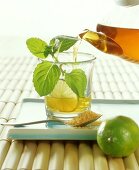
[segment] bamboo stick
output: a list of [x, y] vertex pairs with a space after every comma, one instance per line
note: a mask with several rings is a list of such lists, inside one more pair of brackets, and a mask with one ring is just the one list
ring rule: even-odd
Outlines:
[[[5, 76], [8, 73], [4, 71], [2, 76], [4, 75], [2, 83], [0, 84], [0, 88], [1, 90], [5, 90], [7, 88], [7, 85], [9, 84], [9, 80], [7, 80], [5, 79]], [[5, 75], [4, 74], [5, 74]]]
[[139, 146], [134, 153], [137, 161], [139, 166]]
[[4, 89], [3, 91], [0, 87], [0, 97], [3, 95], [4, 91]]
[[20, 58], [20, 60], [18, 62], [18, 64], [23, 65], [21, 64], [28, 65], [30, 63], [31, 57], [24, 57]]
[[5, 79], [11, 81], [9, 80], [14, 80], [15, 72], [12, 70], [11, 70], [6, 77], [7, 78], [3, 78]]
[[[8, 122], [4, 119], [0, 119], [0, 123], [5, 123]], [[2, 131], [4, 127], [1, 125], [0, 126], [0, 136], [2, 132]]]
[[15, 88], [17, 89], [15, 90], [21, 90], [22, 91], [24, 86], [26, 82], [26, 80], [19, 79], [21, 80], [18, 82], [18, 83]]
[[24, 73], [25, 72], [26, 72], [28, 65], [26, 64], [22, 64], [20, 68], [20, 71]]
[[31, 91], [33, 86], [33, 85], [32, 81], [28, 80], [27, 81], [23, 89], [26, 90], [27, 90]]
[[66, 142], [65, 147], [65, 151], [64, 166], [64, 170], [78, 170], [79, 168], [79, 166], [78, 163], [79, 165], [78, 160], [79, 162], [78, 157], [78, 150], [77, 145], [74, 141], [73, 143], [69, 141], [70, 142]]
[[10, 144], [12, 144], [8, 141], [4, 140], [0, 140], [0, 170], [7, 154], [10, 147]]
[[21, 156], [22, 155], [23, 147], [23, 142], [21, 141], [13, 141], [11, 145], [8, 152], [3, 164], [1, 169], [3, 170], [8, 169], [13, 169], [13, 170], [17, 169], [18, 164]]
[[[22, 80], [24, 80], [28, 81], [28, 78], [30, 75], [32, 73], [27, 70], [29, 68], [27, 67], [26, 66], [26, 70], [25, 70], [23, 75], [22, 76]], [[31, 82], [32, 82], [32, 81], [31, 80]], [[24, 88], [23, 87], [23, 89], [24, 89]]]
[[9, 120], [14, 119], [16, 119], [20, 112], [22, 103], [17, 103], [12, 111], [10, 115]]
[[29, 65], [27, 64], [31, 63], [32, 57], [26, 57], [26, 60], [24, 57], [24, 64]]
[[40, 97], [37, 92], [33, 89], [31, 92], [29, 97], [32, 98], [39, 98]]
[[9, 100], [10, 96], [11, 96], [13, 91], [11, 90], [5, 90], [5, 91], [1, 97], [0, 102], [5, 102], [6, 104]]
[[21, 94], [21, 91], [19, 90], [14, 90], [9, 100], [9, 102], [12, 102], [16, 104]]
[[8, 102], [5, 106], [0, 115], [0, 119], [1, 118], [8, 120], [9, 117], [12, 111], [15, 106], [15, 104], [11, 102]]
[[139, 166], [135, 157], [134, 153], [133, 153], [127, 157], [124, 158], [123, 161], [124, 159], [125, 169], [138, 170], [139, 170]]
[[108, 166], [107, 160], [105, 155], [104, 154], [100, 149], [97, 144], [93, 144], [92, 148], [93, 148], [94, 163], [95, 170], [103, 170], [101, 169], [108, 170], [109, 169]]
[[122, 158], [116, 158], [108, 157], [108, 161], [109, 167], [110, 170], [125, 170], [124, 163]]
[[[12, 127], [8, 126], [5, 126], [2, 131], [0, 135], [0, 139], [2, 140], [6, 140], [10, 141], [10, 139], [8, 139], [8, 135], [9, 129]], [[11, 123], [12, 123], [16, 120], [12, 119], [8, 122]]]
[[[3, 70], [2, 71], [0, 75], [0, 80], [7, 81], [8, 80], [4, 80], [7, 74], [7, 72]], [[0, 85], [0, 89], [6, 89], [4, 88], [6, 84], [6, 81], [5, 84], [2, 83], [4, 83], [3, 81]]]
[[50, 157], [48, 170], [53, 170], [51, 169], [57, 170], [61, 170], [63, 169], [64, 159], [64, 146], [63, 142], [59, 141], [53, 141], [51, 145]]
[[0, 102], [0, 113], [1, 113], [6, 104], [5, 102]]
[[19, 69], [19, 65], [16, 64], [16, 62], [12, 62], [14, 61], [10, 62], [10, 64], [7, 64], [7, 65], [4, 70], [5, 72], [6, 70], [7, 74], [12, 70], [17, 70], [18, 67]]
[[[20, 71], [20, 68], [16, 74], [15, 73], [14, 80], [16, 80], [20, 81], [23, 74], [23, 71]], [[16, 71], [15, 70], [15, 72], [16, 72]]]
[[82, 170], [94, 170], [94, 165], [93, 158], [92, 149], [90, 145], [86, 142], [80, 142], [79, 147], [79, 169]]
[[31, 63], [32, 68], [38, 63], [38, 59], [33, 57], [31, 59], [30, 65]]
[[26, 91], [28, 90], [24, 91], [23, 91], [20, 96], [18, 100], [18, 103], [22, 102], [22, 100], [30, 95], [30, 91]]
[[10, 80], [6, 88], [6, 89], [11, 90], [15, 90], [15, 88], [18, 82], [18, 80], [15, 80], [11, 79], [11, 82]]
[[18, 169], [27, 169], [31, 170], [32, 168], [33, 163], [34, 159], [36, 153], [37, 145], [35, 141], [26, 141], [25, 143], [23, 152], [19, 162], [17, 170]]
[[48, 168], [49, 163], [50, 151], [50, 143], [46, 141], [40, 141], [38, 145], [36, 153], [33, 164], [32, 170], [37, 170], [35, 169], [42, 170], [47, 170]]

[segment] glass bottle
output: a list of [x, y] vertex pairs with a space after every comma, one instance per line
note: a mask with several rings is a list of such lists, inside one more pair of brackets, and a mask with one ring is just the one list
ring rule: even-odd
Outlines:
[[139, 5], [136, 6], [132, 7], [130, 7], [116, 6], [114, 10], [103, 20], [103, 22], [97, 24], [96, 29], [95, 31], [89, 30], [85, 30], [83, 33], [79, 34], [80, 38], [85, 40], [91, 44], [98, 49], [106, 53], [118, 56], [122, 58], [131, 62], [138, 63], [139, 63], [139, 18], [138, 20], [139, 14]]

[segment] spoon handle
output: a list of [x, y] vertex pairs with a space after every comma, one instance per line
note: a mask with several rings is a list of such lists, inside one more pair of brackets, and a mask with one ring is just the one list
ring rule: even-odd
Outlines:
[[33, 121], [29, 122], [15, 123], [0, 123], [1, 125], [6, 126], [14, 126], [18, 127], [22, 126], [35, 124], [46, 123], [52, 121], [57, 121], [59, 120], [55, 120], [45, 119], [46, 120]]

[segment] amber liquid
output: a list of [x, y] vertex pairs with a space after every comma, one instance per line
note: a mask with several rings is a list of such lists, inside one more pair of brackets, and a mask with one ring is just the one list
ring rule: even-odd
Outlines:
[[89, 108], [90, 106], [90, 104], [91, 98], [87, 97], [81, 98], [75, 99], [77, 98], [58, 98], [50, 96], [46, 96], [45, 98], [45, 102], [49, 110], [53, 111], [54, 112], [58, 112], [62, 114], [69, 114], [80, 113], [85, 110]]
[[98, 24], [97, 27], [97, 32], [92, 32], [94, 31], [87, 30], [79, 35], [80, 37], [88, 42], [94, 46], [98, 49], [106, 53], [118, 56], [122, 58], [131, 62], [139, 63], [139, 29], [122, 28], [109, 26]]

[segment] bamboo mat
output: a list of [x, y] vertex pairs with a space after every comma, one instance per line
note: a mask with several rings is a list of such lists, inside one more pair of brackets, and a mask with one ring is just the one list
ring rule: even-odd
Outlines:
[[[4, 127], [0, 125], [0, 169], [3, 170], [32, 170], [30, 169], [37, 170], [139, 170], [139, 147], [135, 152], [129, 156], [125, 158], [114, 158], [104, 155], [97, 145], [96, 141], [27, 141], [19, 141], [11, 140], [7, 139], [7, 133], [10, 127]], [[23, 98], [39, 98], [38, 94], [36, 93], [32, 84], [32, 71], [37, 62], [36, 58], [28, 57], [13, 57], [7, 58], [1, 57], [0, 60], [0, 122], [14, 122], [16, 118], [20, 111], [21, 103]], [[93, 93], [93, 97], [99, 99], [139, 99], [139, 70], [138, 66], [124, 62], [118, 59], [111, 59], [105, 60], [101, 59], [96, 61], [94, 73]]]

